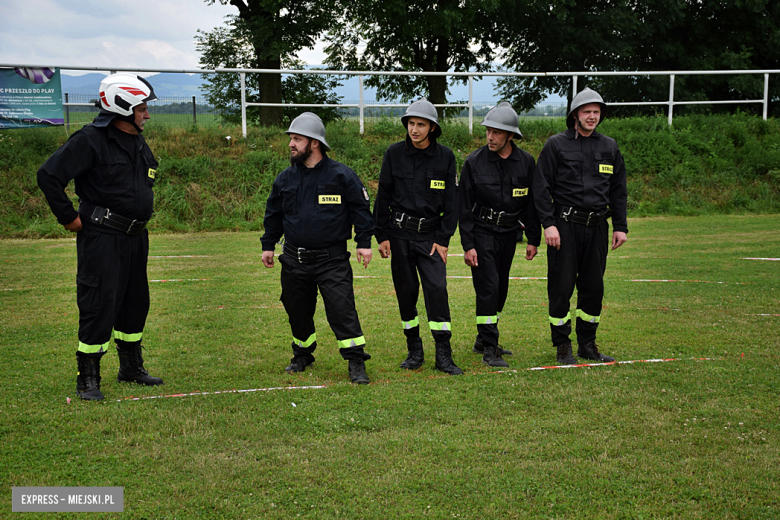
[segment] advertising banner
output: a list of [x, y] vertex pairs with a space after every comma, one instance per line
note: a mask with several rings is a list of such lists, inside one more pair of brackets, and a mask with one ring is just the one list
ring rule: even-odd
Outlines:
[[60, 71], [56, 68], [8, 68], [0, 70], [0, 128], [30, 128], [64, 124]]

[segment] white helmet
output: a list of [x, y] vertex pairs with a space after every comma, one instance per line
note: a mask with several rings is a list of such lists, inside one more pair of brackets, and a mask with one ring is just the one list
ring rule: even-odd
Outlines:
[[416, 117], [425, 119], [436, 125], [436, 128], [430, 133], [430, 137], [434, 139], [438, 138], [442, 133], [441, 127], [438, 123], [438, 114], [435, 106], [425, 97], [411, 103], [404, 114], [401, 119], [405, 128], [408, 128], [408, 120], [412, 117]]
[[509, 102], [501, 102], [487, 113], [481, 125], [487, 127], [496, 129], [508, 132], [516, 138], [523, 138], [519, 128], [519, 117]]
[[157, 99], [150, 83], [140, 76], [130, 73], [118, 73], [106, 77], [100, 84], [99, 101], [99, 107], [104, 111], [121, 116], [132, 116], [134, 107], [143, 103]]

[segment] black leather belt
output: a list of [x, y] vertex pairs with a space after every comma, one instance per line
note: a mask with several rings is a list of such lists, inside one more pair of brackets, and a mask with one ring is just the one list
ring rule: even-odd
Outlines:
[[429, 218], [418, 218], [401, 212], [393, 211], [393, 224], [400, 228], [412, 229], [420, 233], [427, 233], [434, 230], [436, 226], [442, 219], [441, 217]]
[[587, 226], [596, 226], [601, 224], [607, 220], [612, 214], [612, 209], [606, 209], [601, 212], [590, 212], [579, 210], [573, 207], [561, 206], [557, 212], [557, 215], [565, 221], [580, 224]]
[[490, 224], [500, 227], [513, 227], [519, 224], [524, 228], [523, 222], [519, 219], [521, 212], [509, 213], [502, 211], [497, 211], [491, 208], [475, 203], [472, 209], [472, 213], [478, 218]]
[[345, 242], [323, 249], [315, 250], [302, 248], [285, 241], [283, 248], [283, 252], [290, 255], [300, 263], [305, 264], [311, 264], [326, 260], [330, 258], [341, 256], [347, 252], [347, 247]]
[[113, 212], [109, 209], [100, 207], [85, 201], [81, 201], [79, 206], [78, 213], [87, 217], [91, 222], [117, 230], [121, 231], [129, 235], [138, 235], [145, 227], [148, 221], [141, 221], [124, 217]]

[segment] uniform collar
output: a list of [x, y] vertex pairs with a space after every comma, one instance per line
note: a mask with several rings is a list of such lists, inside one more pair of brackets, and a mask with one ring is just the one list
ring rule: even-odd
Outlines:
[[316, 171], [321, 170], [326, 163], [329, 159], [324, 151], [323, 154], [323, 159], [319, 162], [312, 168], [308, 168], [304, 165], [296, 165], [296, 168], [303, 173], [307, 173]]
[[407, 133], [405, 141], [406, 145], [406, 151], [408, 155], [411, 155], [419, 153], [423, 153], [429, 156], [434, 156], [435, 152], [436, 140], [432, 138], [429, 138], [430, 142], [429, 146], [424, 149], [419, 149], [414, 146], [410, 138]]
[[92, 126], [99, 127], [107, 127], [116, 116], [117, 115], [103, 110], [102, 109], [95, 118], [91, 124]]
[[[520, 153], [520, 149], [515, 145], [514, 141], [510, 141], [511, 149], [512, 150], [510, 154], [505, 160], [519, 160], [521, 155]], [[492, 162], [498, 161], [504, 159], [496, 152], [491, 151], [486, 145], [485, 147], [488, 153], [488, 160]]]
[[[590, 136], [586, 137], [580, 134], [576, 139], [582, 139], [591, 138], [598, 139], [603, 136], [595, 130]], [[567, 129], [565, 133], [566, 137], [573, 140], [575, 137], [575, 133], [576, 131], [574, 127]]]

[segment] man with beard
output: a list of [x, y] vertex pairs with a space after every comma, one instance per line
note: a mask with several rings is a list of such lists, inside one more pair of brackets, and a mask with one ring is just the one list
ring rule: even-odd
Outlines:
[[412, 103], [401, 120], [407, 131], [406, 139], [388, 147], [383, 159], [374, 211], [380, 255], [385, 259], [392, 254], [391, 269], [408, 350], [407, 359], [400, 364], [403, 369], [415, 370], [425, 362], [416, 306], [419, 294], [418, 272], [422, 283], [428, 322], [436, 346], [435, 368], [451, 375], [460, 375], [464, 372], [452, 360], [450, 340], [451, 327], [446, 278], [446, 264], [449, 242], [457, 227], [458, 210], [456, 161], [452, 150], [435, 141], [441, 134], [436, 108], [428, 100], [422, 99]]
[[327, 319], [336, 337], [343, 359], [347, 360], [350, 380], [357, 384], [369, 384], [364, 361], [371, 358], [364, 350], [365, 341], [355, 306], [352, 269], [347, 245], [354, 224], [357, 259], [367, 268], [372, 256], [371, 241], [374, 228], [367, 191], [354, 171], [325, 155], [330, 149], [325, 139], [325, 127], [317, 114], [305, 112], [293, 120], [288, 130], [291, 166], [277, 176], [268, 199], [264, 221], [265, 233], [261, 239], [263, 249], [262, 260], [264, 267], [274, 267], [274, 246], [284, 234], [283, 252], [280, 256], [282, 293], [281, 300], [288, 315], [293, 337], [292, 343], [293, 357], [285, 370], [289, 373], [302, 372], [315, 361], [314, 352], [318, 345], [313, 317], [315, 312], [318, 288], [323, 298]]
[[476, 296], [476, 321], [478, 334], [472, 351], [483, 354], [483, 362], [490, 367], [509, 367], [503, 356], [513, 353], [498, 346], [498, 322], [508, 295], [509, 276], [517, 245], [517, 236], [524, 224], [528, 241], [525, 258], [530, 261], [535, 257], [542, 235], [530, 191], [534, 167], [533, 157], [515, 145], [513, 139], [521, 138], [518, 115], [508, 102], [503, 102], [489, 111], [481, 124], [486, 127], [487, 145], [470, 154], [463, 166], [460, 183], [460, 231], [465, 263], [471, 268]]
[[601, 354], [595, 342], [604, 293], [603, 275], [605, 271], [609, 242], [609, 224], [607, 220], [611, 215], [613, 228], [611, 248], [616, 249], [627, 241], [627, 190], [625, 165], [615, 140], [597, 132], [595, 127], [606, 118], [606, 105], [600, 95], [587, 87], [573, 98], [567, 120], [568, 130], [549, 138], [539, 156], [532, 186], [534, 201], [542, 225], [547, 246], [549, 315], [552, 342], [557, 350], [557, 363], [576, 364], [570, 339], [571, 327], [570, 298], [577, 287], [576, 332], [579, 358], [612, 363], [614, 358]]

